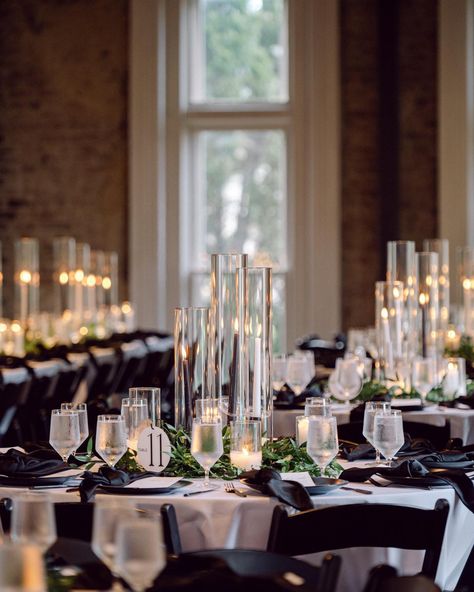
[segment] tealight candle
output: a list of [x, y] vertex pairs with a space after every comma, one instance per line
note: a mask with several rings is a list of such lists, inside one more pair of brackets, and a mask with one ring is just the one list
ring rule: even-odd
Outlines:
[[262, 460], [262, 454], [261, 450], [257, 452], [250, 451], [247, 447], [243, 447], [242, 451], [231, 450], [230, 455], [231, 464], [244, 470], [248, 470], [256, 468], [260, 468]]
[[296, 442], [298, 447], [307, 442], [308, 432], [309, 420], [307, 416], [296, 416]]

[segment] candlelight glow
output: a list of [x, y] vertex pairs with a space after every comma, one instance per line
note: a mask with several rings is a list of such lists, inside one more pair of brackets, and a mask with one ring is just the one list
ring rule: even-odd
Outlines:
[[123, 315], [124, 314], [130, 314], [132, 310], [131, 306], [129, 302], [123, 302], [121, 307]]
[[463, 281], [463, 288], [467, 290], [469, 290], [471, 287], [471, 282], [469, 278], [465, 278]]
[[7, 325], [3, 322], [1, 322], [0, 325], [0, 332], [5, 332], [7, 329]]
[[102, 285], [105, 290], [109, 290], [111, 287], [112, 283], [110, 278], [106, 276], [107, 277], [104, 277], [102, 281]]
[[419, 296], [419, 303], [422, 307], [423, 306], [427, 303], [428, 299], [427, 295], [426, 294], [422, 292]]
[[87, 276], [87, 286], [90, 287], [94, 287], [96, 284], [96, 280], [94, 275], [91, 274]]
[[75, 273], [75, 278], [76, 282], [80, 283], [83, 281], [84, 277], [84, 271], [81, 269], [77, 269]]
[[86, 336], [88, 334], [88, 330], [87, 327], [83, 326], [81, 326], [79, 330], [79, 332], [82, 336]]
[[22, 270], [19, 275], [19, 278], [21, 282], [27, 284], [31, 283], [32, 279], [32, 275], [30, 271], [26, 270]]
[[21, 330], [21, 325], [17, 322], [16, 321], [11, 324], [11, 330], [15, 333], [20, 333], [22, 329]]
[[64, 285], [68, 283], [69, 277], [68, 273], [64, 271], [59, 274], [59, 283], [62, 285]]
[[447, 334], [448, 338], [452, 340], [453, 339], [456, 337], [456, 333], [455, 330], [451, 329], [450, 328], [447, 332]]
[[381, 315], [382, 319], [388, 319], [388, 312], [387, 308], [383, 307], [381, 311]]

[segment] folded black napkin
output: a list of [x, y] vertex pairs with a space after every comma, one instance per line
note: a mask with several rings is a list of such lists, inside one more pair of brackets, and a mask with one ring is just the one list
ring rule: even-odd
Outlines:
[[79, 488], [81, 502], [88, 502], [92, 500], [95, 494], [97, 487], [102, 486], [124, 486], [140, 479], [154, 475], [154, 473], [146, 472], [142, 472], [128, 473], [124, 471], [112, 468], [108, 466], [101, 466], [96, 474], [86, 470]]
[[281, 501], [301, 511], [305, 510], [312, 509], [313, 505], [310, 497], [304, 486], [295, 481], [283, 481], [279, 472], [273, 469], [266, 468], [264, 469], [247, 471], [241, 474], [240, 478], [245, 480], [250, 486], [254, 485], [263, 493], [270, 496], [275, 496]]
[[[353, 461], [365, 459], [375, 459], [375, 448], [369, 443], [357, 444], [342, 440], [340, 443], [340, 450], [342, 457], [349, 461]], [[435, 447], [429, 440], [422, 438], [411, 438], [407, 435], [405, 435], [405, 442], [397, 454], [398, 457], [403, 456], [410, 456], [422, 454], [430, 454], [436, 451]]]
[[440, 406], [449, 407], [449, 408], [466, 409], [470, 410], [474, 409], [474, 396], [460, 396], [451, 401], [444, 401], [439, 403]]
[[464, 505], [474, 512], [474, 486], [471, 480], [462, 468], [444, 468], [443, 463], [453, 463], [454, 455], [446, 455], [446, 453], [436, 453], [429, 455], [421, 455], [417, 458], [406, 459], [399, 462], [393, 467], [350, 468], [343, 471], [338, 478], [353, 482], [364, 482], [376, 474], [389, 479], [393, 477], [406, 479], [405, 485], [410, 485], [410, 478], [416, 478], [415, 486], [419, 486], [419, 478], [434, 478], [439, 479], [452, 486]]
[[23, 477], [42, 477], [50, 475], [60, 471], [68, 469], [68, 466], [60, 459], [55, 451], [51, 450], [37, 450], [29, 453], [25, 453], [14, 449], [11, 449], [4, 453], [0, 453], [0, 475]]

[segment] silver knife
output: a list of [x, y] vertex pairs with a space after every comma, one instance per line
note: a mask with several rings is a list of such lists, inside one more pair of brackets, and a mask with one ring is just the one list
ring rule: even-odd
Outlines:
[[210, 489], [193, 491], [185, 493], [184, 494], [183, 496], [186, 497], [200, 494], [209, 492], [216, 491], [215, 487]]

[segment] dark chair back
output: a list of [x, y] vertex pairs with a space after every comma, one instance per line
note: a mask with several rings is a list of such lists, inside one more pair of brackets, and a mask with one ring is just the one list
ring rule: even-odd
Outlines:
[[182, 548], [176, 513], [174, 506], [170, 504], [165, 504], [161, 506], [161, 511], [163, 531], [166, 547], [169, 554], [179, 556], [182, 552]]
[[241, 576], [247, 576], [268, 577], [281, 575], [287, 573], [293, 573], [302, 578], [305, 589], [310, 589], [316, 592], [333, 592], [336, 588], [341, 562], [339, 556], [326, 555], [320, 567], [317, 567], [303, 561], [275, 553], [258, 550], [236, 549], [214, 549], [185, 554], [189, 556], [215, 557], [221, 559], [237, 574]]
[[274, 510], [267, 548], [271, 551], [293, 556], [354, 547], [391, 547], [403, 549], [425, 550], [422, 573], [434, 579], [437, 570], [449, 508], [448, 501], [439, 499], [433, 510], [429, 510], [385, 504], [354, 504], [310, 510], [289, 516], [283, 506], [277, 506]]
[[441, 592], [439, 587], [429, 578], [423, 575], [407, 576], [397, 576], [396, 571], [393, 567], [386, 565], [380, 565], [373, 569], [370, 574], [367, 584], [362, 592]]

